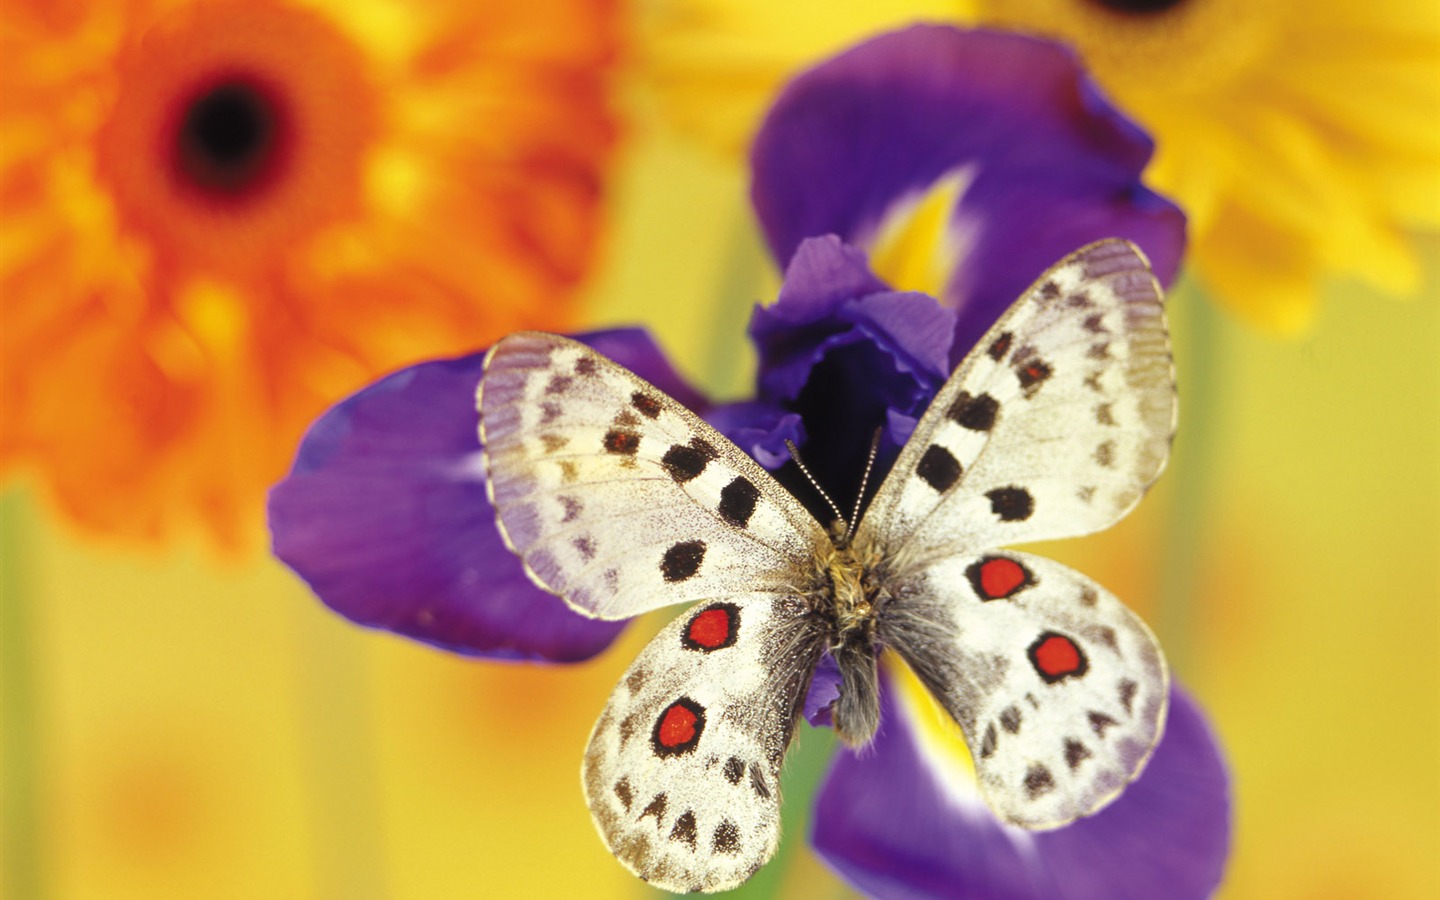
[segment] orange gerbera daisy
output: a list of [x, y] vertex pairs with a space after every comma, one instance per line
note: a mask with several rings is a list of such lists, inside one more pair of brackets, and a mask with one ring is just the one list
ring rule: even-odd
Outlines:
[[615, 136], [605, 83], [619, 40], [613, 0], [530, 0], [477, 5], [443, 0], [408, 9], [380, 1], [62, 3], [16, 0], [5, 5], [0, 51], [4, 149], [0, 156], [0, 402], [0, 467], [35, 472], [70, 518], [95, 530], [154, 539], [198, 516], [221, 542], [233, 544], [261, 519], [263, 489], [281, 475], [304, 426], [329, 402], [391, 367], [472, 347], [519, 326], [564, 326], [569, 298], [594, 254], [603, 171]]

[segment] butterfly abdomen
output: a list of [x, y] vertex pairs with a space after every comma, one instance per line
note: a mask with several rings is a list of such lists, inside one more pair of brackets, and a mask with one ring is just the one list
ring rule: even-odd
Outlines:
[[817, 550], [815, 586], [809, 599], [816, 613], [824, 623], [829, 651], [837, 663], [841, 677], [840, 695], [832, 709], [832, 716], [838, 736], [849, 746], [864, 746], [873, 738], [879, 719], [879, 695], [877, 661], [879, 647], [877, 629], [880, 612], [888, 600], [881, 568], [882, 556], [871, 541], [827, 546]]

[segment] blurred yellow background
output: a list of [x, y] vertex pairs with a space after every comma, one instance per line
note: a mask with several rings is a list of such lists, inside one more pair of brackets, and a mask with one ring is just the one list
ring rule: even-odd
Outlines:
[[[638, 897], [651, 893], [609, 857], [591, 827], [577, 778], [581, 748], [608, 690], [656, 623], [642, 621], [597, 662], [559, 669], [458, 659], [390, 635], [363, 631], [325, 610], [278, 562], [217, 562], [199, 541], [144, 555], [69, 535], [21, 486], [4, 497], [5, 628], [27, 617], [27, 636], [5, 635], [4, 767], [30, 766], [39, 831], [5, 834], [6, 873], [31, 873], [43, 896], [63, 898], [242, 897]], [[1185, 285], [1172, 298], [1182, 401], [1180, 437], [1170, 470], [1141, 510], [1108, 534], [1051, 549], [1118, 592], [1155, 624], [1182, 680], [1206, 707], [1234, 768], [1235, 849], [1222, 898], [1434, 898], [1440, 890], [1440, 562], [1440, 304], [1436, 304], [1440, 243], [1420, 237], [1428, 284], [1421, 302], [1394, 302], [1347, 284], [1329, 284], [1318, 327], [1302, 341], [1269, 338], [1235, 323]], [[735, 330], [768, 288], [738, 169], [665, 136], [639, 134], [622, 155], [608, 244], [588, 297], [587, 318], [597, 323], [646, 322], [688, 375], [724, 392], [744, 389], [746, 361], [707, 358], [713, 329]], [[797, 897], [847, 896], [792, 830], [778, 894]], [[34, 759], [16, 759], [16, 746], [34, 748]], [[16, 733], [18, 715], [34, 732]]]

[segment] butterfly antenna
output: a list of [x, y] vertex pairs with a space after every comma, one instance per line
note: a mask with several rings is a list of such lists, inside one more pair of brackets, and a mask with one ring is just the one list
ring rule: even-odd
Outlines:
[[883, 426], [875, 429], [869, 449], [866, 466], [862, 478], [852, 514], [847, 527], [846, 536], [847, 541], [852, 538], [860, 518], [861, 506], [863, 502], [871, 473], [878, 453], [878, 449], [883, 431]]
[[787, 438], [785, 442], [793, 460], [802, 473], [835, 514], [837, 520], [847, 525], [847, 535], [849, 526], [839, 508], [821, 486], [802, 461], [797, 446]]

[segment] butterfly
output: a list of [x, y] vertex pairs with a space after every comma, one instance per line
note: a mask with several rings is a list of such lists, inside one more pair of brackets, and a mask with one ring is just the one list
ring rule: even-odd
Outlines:
[[616, 620], [680, 602], [695, 604], [660, 631], [623, 675], [595, 725], [582, 761], [582, 783], [597, 830], [621, 864], [654, 885], [676, 892], [717, 891], [740, 885], [773, 855], [779, 842], [780, 769], [816, 666], [828, 650], [842, 678], [832, 716], [841, 740], [858, 747], [872, 739], [879, 721], [878, 655], [885, 649], [901, 658], [959, 725], [972, 755], [981, 794], [1000, 820], [1033, 829], [1055, 828], [1100, 809], [1138, 775], [1164, 730], [1169, 677], [1161, 649], [1144, 623], [1101, 585], [1055, 561], [1000, 547], [1103, 530], [1132, 509], [1165, 465], [1177, 415], [1174, 374], [1160, 288], [1139, 248], [1114, 238], [1084, 247], [1052, 267], [995, 323], [939, 390], [857, 524], [826, 527], [748, 455], [675, 400], [580, 342], [532, 331], [507, 336], [489, 351], [478, 393], [486, 482], [501, 533], [534, 582], [586, 616]]

